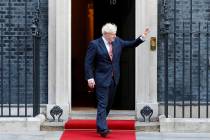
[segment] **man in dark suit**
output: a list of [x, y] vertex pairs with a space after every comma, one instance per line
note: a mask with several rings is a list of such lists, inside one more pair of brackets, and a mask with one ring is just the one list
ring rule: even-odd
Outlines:
[[146, 28], [143, 34], [136, 39], [132, 41], [125, 41], [116, 36], [117, 28], [115, 24], [107, 23], [102, 28], [102, 32], [103, 36], [97, 39], [90, 42], [87, 51], [85, 59], [85, 78], [88, 82], [88, 86], [91, 88], [95, 87], [96, 91], [97, 103], [97, 131], [102, 137], [106, 137], [109, 132], [110, 132], [108, 128], [106, 119], [108, 115], [111, 108], [117, 86], [119, 81], [120, 75], [120, 56], [123, 48], [133, 48], [144, 42], [144, 38], [146, 37], [149, 32], [149, 28]]

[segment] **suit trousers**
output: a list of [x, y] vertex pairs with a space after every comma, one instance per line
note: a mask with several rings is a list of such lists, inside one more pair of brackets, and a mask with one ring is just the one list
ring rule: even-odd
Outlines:
[[108, 130], [107, 122], [106, 119], [110, 111], [111, 107], [113, 103], [114, 98], [116, 90], [116, 86], [117, 87], [113, 78], [112, 77], [111, 85], [107, 87], [97, 87], [96, 85], [96, 90], [97, 106], [97, 122], [96, 120], [97, 126], [97, 130], [102, 132]]

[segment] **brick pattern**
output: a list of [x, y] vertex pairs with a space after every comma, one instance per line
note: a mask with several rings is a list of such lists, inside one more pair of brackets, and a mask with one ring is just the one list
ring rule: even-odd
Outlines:
[[[33, 52], [32, 45], [31, 28], [33, 15], [35, 14], [35, 10], [37, 6], [37, 0], [1, 0], [0, 5], [0, 60], [0, 96], [3, 95], [3, 100], [0, 100], [4, 103], [17, 103], [18, 97], [19, 97], [21, 103], [25, 103], [25, 99], [27, 98], [27, 103], [32, 103], [33, 77], [32, 78], [33, 70]], [[41, 103], [47, 103], [48, 73], [48, 36], [48, 0], [41, 0], [40, 9], [41, 14], [40, 15], [41, 42], [40, 51], [40, 73], [41, 99]]]
[[[190, 97], [190, 49], [191, 44], [190, 39], [191, 11], [190, 0], [176, 0], [176, 10], [174, 10], [175, 1], [167, 0], [168, 6], [168, 15], [170, 24], [169, 31], [168, 59], [168, 75], [169, 79], [168, 86], [168, 90], [169, 100], [173, 101], [176, 93], [176, 100], [180, 102], [183, 98], [187, 101], [189, 101]], [[207, 74], [207, 41], [209, 41], [206, 36], [207, 30], [207, 23], [210, 19], [210, 9], [209, 11], [210, 4], [210, 0], [192, 0], [192, 55], [192, 100], [197, 101], [199, 97], [199, 89], [201, 101], [205, 101], [207, 96], [207, 82], [206, 81], [210, 74]], [[163, 25], [163, 16], [160, 15], [161, 10], [163, 10], [163, 6], [161, 6], [162, 0], [159, 0], [159, 24], [158, 61], [158, 100], [163, 102], [164, 98], [164, 67], [165, 69], [164, 60], [164, 51], [163, 38], [160, 33], [160, 29]], [[201, 34], [195, 33], [199, 31], [199, 21]], [[184, 23], [184, 34], [183, 36], [183, 21]], [[200, 67], [199, 64], [199, 54], [200, 56]], [[200, 45], [200, 54], [199, 51], [199, 43]], [[199, 75], [200, 77], [200, 84], [199, 81]], [[176, 34], [173, 34], [175, 30]], [[199, 68], [200, 70], [200, 76], [199, 73]], [[184, 51], [182, 50], [184, 46]], [[184, 67], [184, 72], [182, 71]], [[182, 80], [184, 76], [184, 81]], [[184, 87], [182, 86], [184, 82]], [[210, 84], [208, 86], [210, 89]], [[210, 45], [208, 48], [210, 49]], [[183, 64], [185, 65], [183, 68]]]

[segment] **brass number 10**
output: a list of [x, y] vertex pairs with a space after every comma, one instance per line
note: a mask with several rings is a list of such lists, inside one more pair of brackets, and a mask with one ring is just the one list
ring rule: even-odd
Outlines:
[[116, 5], [117, 1], [118, 0], [110, 0], [110, 5]]

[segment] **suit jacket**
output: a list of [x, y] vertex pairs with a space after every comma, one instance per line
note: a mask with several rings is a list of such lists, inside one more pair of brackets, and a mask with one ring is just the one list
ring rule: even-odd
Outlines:
[[96, 83], [96, 86], [101, 87], [106, 87], [110, 85], [111, 84], [112, 76], [112, 72], [113, 74], [115, 83], [118, 84], [120, 76], [120, 58], [122, 50], [125, 47], [132, 48], [136, 47], [143, 42], [139, 36], [136, 40], [130, 41], [125, 41], [116, 36], [116, 38], [114, 42], [112, 42], [112, 45], [113, 57], [111, 62], [107, 49], [102, 38], [102, 37], [99, 38], [90, 42], [87, 51], [85, 59], [85, 79], [87, 80], [93, 77]]

